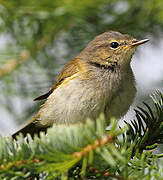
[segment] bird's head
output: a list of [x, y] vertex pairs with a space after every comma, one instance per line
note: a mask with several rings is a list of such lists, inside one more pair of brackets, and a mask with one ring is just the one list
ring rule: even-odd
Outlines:
[[131, 58], [135, 51], [137, 46], [147, 42], [149, 40], [147, 39], [141, 40], [137, 40], [134, 38], [126, 34], [122, 34], [118, 32], [113, 31], [109, 31], [95, 37], [87, 46], [82, 52], [83, 53], [80, 54], [85, 56], [84, 58], [90, 62], [92, 63], [96, 63], [100, 65], [105, 66], [115, 65], [124, 66], [130, 64]]

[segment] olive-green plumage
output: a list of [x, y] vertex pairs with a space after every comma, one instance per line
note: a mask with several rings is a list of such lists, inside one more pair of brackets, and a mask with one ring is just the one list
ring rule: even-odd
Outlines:
[[73, 123], [84, 122], [86, 118], [96, 119], [100, 113], [104, 113], [108, 121], [113, 116], [118, 118], [126, 113], [134, 99], [136, 92], [134, 77], [130, 66], [131, 58], [134, 53], [137, 46], [148, 41], [147, 39], [139, 41], [129, 35], [125, 35], [118, 32], [110, 31], [98, 36], [88, 44], [86, 48], [73, 59], [67, 63], [59, 75], [55, 83], [52, 87], [49, 92], [35, 99], [38, 100], [47, 98], [46, 102], [41, 107], [39, 111], [29, 123], [22, 129], [13, 135], [14, 138], [20, 132], [25, 135], [28, 133], [32, 135], [41, 131], [45, 131], [47, 127], [51, 126], [54, 124], [65, 124], [67, 125]]

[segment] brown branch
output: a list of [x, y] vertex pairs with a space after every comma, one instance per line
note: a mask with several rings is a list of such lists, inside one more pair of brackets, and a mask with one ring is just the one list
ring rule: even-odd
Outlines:
[[[5, 76], [11, 73], [22, 64], [30, 58], [31, 54], [29, 50], [23, 50], [20, 54], [18, 58], [16, 59], [9, 60], [1, 67], [0, 68], [0, 79], [1, 79]], [[37, 41], [35, 45], [34, 44], [35, 50], [34, 52], [35, 52], [44, 48], [46, 45], [51, 39], [54, 34], [52, 30], [52, 33], [49, 35], [44, 36], [41, 40]]]
[[[39, 163], [40, 161], [40, 160], [36, 158], [32, 160], [22, 160], [15, 162], [9, 162], [8, 164], [4, 164], [0, 165], [0, 170], [8, 169], [9, 168], [14, 166], [17, 167], [19, 165], [21, 165], [29, 163]], [[4, 161], [5, 163], [5, 160]]]
[[89, 145], [84, 148], [83, 149], [82, 151], [73, 153], [74, 157], [81, 158], [85, 156], [91, 151], [103, 146], [107, 144], [107, 143], [111, 143], [115, 141], [116, 137], [110, 135], [106, 135], [104, 138], [93, 141], [95, 142], [91, 145]]
[[96, 174], [100, 174], [105, 177], [111, 177], [115, 178], [119, 180], [131, 180], [131, 179], [123, 177], [123, 176], [118, 175], [114, 175], [114, 174], [107, 171], [102, 171], [97, 169], [93, 167], [90, 167], [89, 165], [88, 170], [89, 170], [94, 173]]
[[25, 50], [21, 52], [18, 58], [19, 59], [15, 59], [7, 61], [0, 69], [0, 79], [1, 79], [6, 75], [10, 74], [12, 72], [23, 63], [28, 60], [30, 56], [30, 52], [26, 50]]

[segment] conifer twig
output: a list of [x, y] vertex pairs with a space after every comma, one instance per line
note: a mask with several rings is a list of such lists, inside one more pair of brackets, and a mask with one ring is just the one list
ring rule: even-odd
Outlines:
[[96, 139], [92, 145], [89, 145], [84, 148], [83, 149], [82, 151], [73, 153], [74, 157], [79, 157], [81, 158], [85, 156], [91, 151], [103, 146], [107, 144], [108, 143], [113, 143], [115, 141], [116, 137], [110, 135], [106, 135], [104, 138], [97, 140]]
[[119, 180], [131, 180], [131, 179], [123, 177], [119, 175], [114, 175], [114, 174], [107, 171], [102, 171], [95, 168], [91, 166], [89, 166], [88, 169], [94, 173], [96, 174], [99, 173], [106, 177], [111, 177], [115, 178]]

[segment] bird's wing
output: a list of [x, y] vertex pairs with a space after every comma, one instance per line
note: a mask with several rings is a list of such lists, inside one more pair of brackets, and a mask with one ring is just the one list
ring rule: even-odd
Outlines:
[[76, 59], [73, 59], [67, 63], [61, 72], [58, 76], [55, 83], [54, 84], [48, 92], [34, 99], [34, 101], [46, 99], [56, 88], [64, 83], [67, 78], [72, 79], [76, 73], [77, 74], [79, 71], [79, 66], [78, 59], [74, 58]]
[[[48, 97], [54, 90], [60, 86], [63, 86], [68, 83], [68, 81], [73, 79], [74, 78], [75, 78], [78, 73], [80, 68], [81, 68], [81, 64], [79, 67], [78, 59], [74, 59], [70, 61], [69, 61], [65, 66], [61, 72], [58, 76], [56, 81], [54, 85], [53, 85], [48, 93], [42, 95], [37, 98], [33, 100], [36, 100], [34, 101], [44, 99]], [[27, 123], [24, 127], [12, 135], [13, 138], [15, 139], [18, 134], [21, 133], [25, 136], [26, 136], [28, 132], [33, 138], [34, 134], [38, 134], [39, 136], [40, 131], [47, 131], [45, 130], [49, 127], [48, 126], [40, 127], [37, 125], [37, 119], [39, 119], [40, 115], [39, 111], [32, 119], [32, 120]]]
[[[78, 59], [74, 59], [70, 61], [65, 65], [65, 66], [61, 72], [58, 76], [56, 81], [54, 85], [53, 85], [48, 93], [44, 94], [43, 95], [36, 98], [35, 101], [37, 100], [46, 99], [56, 88], [60, 86], [64, 86], [68, 81], [73, 79], [74, 78], [75, 78], [79, 71], [82, 71], [79, 69], [83, 68], [82, 70], [84, 69], [82, 65], [78, 65], [81, 64]], [[23, 128], [12, 135], [13, 138], [15, 139], [18, 134], [21, 133], [25, 136], [27, 135], [27, 133], [31, 134], [32, 138], [36, 132], [39, 136], [40, 131], [47, 131], [45, 130], [49, 127], [48, 126], [40, 127], [37, 126], [37, 120], [40, 116], [40, 115], [39, 111], [32, 119], [32, 120], [27, 123]]]

